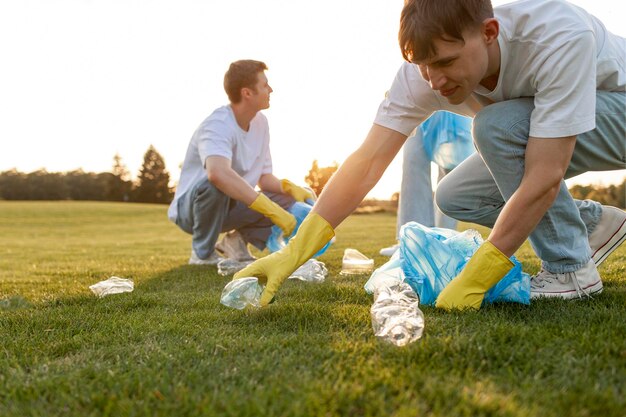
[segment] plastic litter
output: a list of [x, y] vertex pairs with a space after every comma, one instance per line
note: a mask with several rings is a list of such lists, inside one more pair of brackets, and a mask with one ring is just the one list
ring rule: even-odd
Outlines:
[[[260, 297], [265, 285], [259, 284], [257, 277], [244, 277], [229, 282], [224, 288], [222, 292], [220, 302], [225, 306], [241, 310], [248, 306], [260, 308]], [[328, 273], [324, 263], [314, 259], [310, 259], [294, 272], [288, 279], [296, 279], [307, 282], [320, 283], [324, 281]], [[226, 260], [219, 263], [218, 268], [222, 263], [228, 260]], [[246, 265], [251, 262], [245, 262]]]
[[449, 170], [453, 169], [469, 156], [475, 152], [473, 141], [471, 134], [471, 127], [472, 119], [445, 111], [436, 112], [420, 126], [424, 144], [424, 149], [430, 160], [434, 162], [440, 167]]
[[248, 306], [260, 308], [260, 299], [264, 286], [259, 285], [257, 277], [245, 277], [230, 281], [224, 288], [222, 292], [220, 302], [224, 305], [228, 307], [241, 310]]
[[296, 279], [307, 282], [319, 283], [323, 282], [328, 274], [328, 271], [323, 262], [314, 259], [310, 259], [301, 266], [289, 276], [289, 279]]
[[89, 287], [94, 294], [101, 298], [108, 295], [130, 292], [134, 291], [134, 284], [132, 280], [113, 276], [113, 277], [90, 286]]
[[[478, 232], [470, 229], [460, 233], [448, 229], [430, 228], [415, 222], [410, 222], [401, 227], [400, 234], [400, 250], [401, 266], [405, 276], [405, 281], [418, 293], [422, 305], [433, 305], [438, 295], [449, 282], [459, 274], [469, 259], [484, 241]], [[530, 303], [530, 276], [522, 272], [521, 263], [514, 257], [510, 257], [515, 266], [506, 276], [485, 294], [484, 303], [505, 302]]]
[[398, 250], [392, 256], [389, 261], [374, 271], [369, 279], [364, 286], [365, 290], [368, 294], [373, 294], [378, 287], [392, 285], [396, 283], [404, 281], [405, 277], [401, 266], [402, 261]]
[[228, 258], [221, 261], [217, 264], [218, 274], [222, 276], [230, 275], [240, 271], [241, 270], [254, 261], [255, 260], [240, 261], [233, 259], [228, 259]]
[[361, 274], [369, 273], [373, 270], [374, 266], [374, 260], [367, 257], [357, 250], [352, 248], [345, 248], [342, 264], [342, 269], [340, 274], [344, 275]]
[[7, 298], [0, 299], [0, 310], [14, 310], [24, 308], [28, 308], [32, 306], [32, 304], [28, 300], [23, 297], [19, 295], [15, 295]]
[[[272, 226], [270, 235], [266, 244], [267, 247], [271, 253], [275, 252], [286, 246], [288, 242], [296, 233], [302, 222], [312, 209], [312, 205], [304, 202], [295, 202], [288, 211], [296, 217], [297, 224], [291, 236], [285, 238], [281, 229], [277, 225]], [[312, 257], [314, 258], [323, 254], [334, 241], [334, 237]]]
[[374, 301], [370, 311], [371, 313], [372, 325], [375, 336], [386, 342], [402, 347], [417, 340], [422, 336], [424, 327], [424, 317], [422, 312], [419, 308], [419, 298], [412, 288], [406, 282], [394, 282], [389, 285], [382, 285], [376, 288], [374, 295]]

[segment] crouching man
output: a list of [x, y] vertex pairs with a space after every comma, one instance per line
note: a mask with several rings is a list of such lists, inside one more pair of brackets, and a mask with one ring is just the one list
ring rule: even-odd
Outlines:
[[[296, 218], [287, 211], [295, 202], [315, 198], [310, 192], [286, 180], [280, 180], [272, 174], [272, 162], [269, 144], [269, 128], [267, 119], [260, 111], [269, 108], [272, 89], [264, 72], [268, 68], [263, 62], [251, 60], [240, 60], [231, 64], [224, 78], [224, 87], [230, 103], [217, 109], [201, 123], [191, 138], [182, 168], [180, 179], [174, 198], [168, 210], [168, 217], [184, 231], [192, 235], [192, 249], [189, 264], [215, 265], [223, 258], [218, 252], [229, 258], [240, 260], [254, 259], [247, 249], [247, 242], [263, 250], [274, 223], [287, 235], [291, 234], [296, 225]], [[221, 241], [217, 242], [220, 232], [228, 232]], [[257, 185], [262, 192], [254, 191]]]

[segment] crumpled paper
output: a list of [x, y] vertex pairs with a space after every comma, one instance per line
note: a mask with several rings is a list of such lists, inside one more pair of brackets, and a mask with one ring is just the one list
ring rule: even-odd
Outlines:
[[101, 281], [93, 285], [89, 286], [92, 292], [100, 298], [108, 295], [128, 292], [132, 292], [134, 289], [134, 284], [132, 280], [114, 276], [106, 280]]

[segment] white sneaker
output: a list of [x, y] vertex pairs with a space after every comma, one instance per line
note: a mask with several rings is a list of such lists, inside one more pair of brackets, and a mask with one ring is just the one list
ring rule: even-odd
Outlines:
[[399, 244], [395, 244], [395, 245], [389, 247], [383, 248], [379, 251], [380, 255], [385, 256], [391, 257], [399, 248]]
[[596, 265], [600, 265], [618, 246], [626, 240], [626, 212], [615, 207], [607, 206], [603, 206], [601, 219], [589, 237], [589, 244], [591, 248], [592, 258], [595, 261]]
[[191, 265], [217, 265], [221, 261], [225, 259], [222, 257], [215, 251], [206, 259], [202, 259], [198, 257], [194, 250], [192, 249], [190, 258], [188, 262]]
[[597, 270], [595, 263], [592, 259], [583, 267], [576, 271], [564, 273], [552, 273], [543, 269], [536, 275], [531, 278], [531, 299], [542, 297], [552, 297], [566, 299], [574, 299], [601, 293], [603, 289], [603, 285]]
[[236, 260], [240, 262], [251, 261], [256, 259], [249, 251], [246, 242], [238, 231], [234, 230], [233, 231], [226, 233], [224, 237], [215, 245], [215, 249], [222, 253], [226, 258]]

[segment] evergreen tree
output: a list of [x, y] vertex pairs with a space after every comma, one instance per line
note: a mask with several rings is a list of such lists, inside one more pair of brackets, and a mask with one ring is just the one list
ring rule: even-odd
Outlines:
[[169, 186], [169, 182], [170, 176], [165, 167], [165, 163], [163, 158], [151, 144], [144, 156], [144, 161], [139, 173], [136, 194], [136, 201], [154, 203], [169, 203], [172, 198], [172, 192]]

